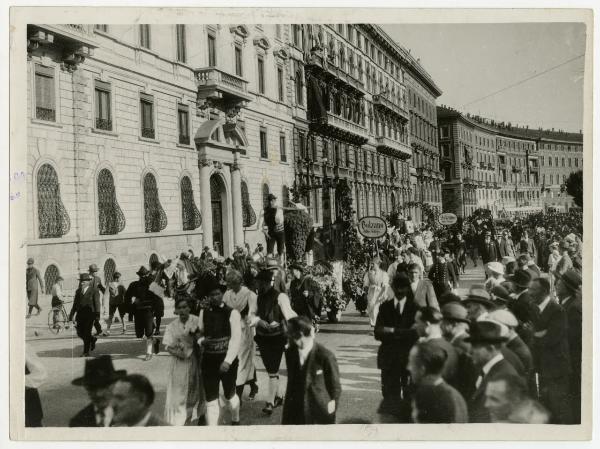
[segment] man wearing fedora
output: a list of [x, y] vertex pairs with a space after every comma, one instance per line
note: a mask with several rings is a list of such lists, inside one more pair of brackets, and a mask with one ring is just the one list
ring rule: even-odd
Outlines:
[[534, 325], [533, 346], [534, 365], [539, 377], [539, 387], [540, 401], [551, 411], [553, 424], [571, 424], [571, 410], [569, 390], [570, 379], [572, 371], [569, 351], [568, 328], [567, 316], [563, 308], [551, 299], [549, 283], [546, 278], [538, 278], [531, 282], [530, 293], [531, 297], [539, 310], [539, 316]]
[[73, 321], [75, 315], [77, 330], [77, 334], [82, 340], [84, 346], [82, 356], [87, 357], [90, 351], [94, 350], [97, 338], [92, 335], [92, 329], [95, 320], [99, 318], [101, 310], [101, 299], [99, 290], [91, 287], [92, 277], [87, 273], [81, 273], [79, 279], [80, 285], [75, 293], [73, 305], [69, 317], [69, 321]]
[[[100, 270], [96, 264], [91, 264], [88, 269], [88, 272], [91, 277], [90, 287], [95, 290], [98, 290], [100, 293], [101, 302], [101, 306], [103, 306], [102, 301], [103, 296], [106, 290], [102, 284], [102, 280], [96, 273]], [[102, 327], [100, 321], [102, 314], [102, 309], [101, 312], [97, 319], [94, 320], [94, 328], [96, 331], [96, 336], [103, 334]]]
[[466, 298], [462, 301], [462, 305], [468, 310], [468, 319], [471, 321], [479, 321], [487, 319], [488, 312], [496, 308], [496, 306], [492, 300], [490, 295], [484, 288], [476, 286], [472, 286]]
[[115, 381], [127, 374], [125, 370], [115, 370], [110, 355], [103, 355], [94, 359], [86, 360], [83, 376], [72, 380], [72, 385], [83, 386], [86, 390], [91, 402], [74, 416], [69, 423], [69, 427], [106, 427], [110, 426], [113, 415], [113, 411], [110, 405], [111, 397], [111, 387]]
[[537, 318], [539, 313], [529, 293], [529, 288], [532, 281], [531, 274], [525, 270], [517, 270], [511, 279], [513, 291], [513, 298], [508, 304], [508, 309], [512, 312], [519, 322], [519, 326], [517, 332], [526, 344], [531, 347], [532, 331], [533, 324]]
[[304, 316], [312, 322], [316, 332], [318, 332], [319, 318], [321, 314], [321, 295], [319, 287], [313, 278], [304, 274], [305, 267], [297, 262], [290, 264], [290, 268], [292, 275], [292, 280], [290, 284], [289, 294], [292, 308], [298, 316]]
[[239, 425], [240, 400], [236, 393], [237, 372], [239, 363], [238, 356], [242, 336], [241, 323], [241, 315], [237, 310], [226, 305], [223, 301], [223, 296], [225, 289], [215, 277], [207, 278], [205, 289], [209, 303], [208, 307], [200, 310], [198, 322], [198, 344], [202, 347], [201, 372], [206, 399], [206, 423], [210, 426], [218, 425], [220, 416], [219, 389], [222, 385], [224, 397], [224, 406], [231, 410], [232, 425]]
[[582, 304], [581, 291], [582, 279], [579, 273], [572, 269], [564, 273], [558, 282], [556, 289], [557, 294], [560, 304], [566, 312], [568, 324], [568, 337], [570, 358], [572, 370], [570, 389], [573, 406], [573, 422], [577, 424], [581, 422], [581, 382], [582, 348]]
[[490, 262], [494, 262], [499, 260], [499, 252], [498, 245], [497, 241], [493, 240], [490, 231], [486, 231], [483, 242], [481, 255], [484, 265]]
[[273, 287], [278, 291], [282, 293], [287, 293], [287, 277], [285, 271], [281, 266], [280, 262], [276, 257], [272, 256], [267, 256], [263, 265], [261, 269], [272, 271], [273, 275]]
[[139, 279], [130, 283], [125, 294], [126, 302], [132, 304], [132, 308], [134, 312], [134, 320], [136, 337], [145, 339], [145, 344], [146, 348], [145, 355], [146, 362], [152, 358], [153, 332], [154, 328], [153, 311], [154, 303], [153, 296], [149, 290], [150, 283], [152, 282], [149, 271], [142, 265], [137, 272]]
[[443, 336], [453, 347], [457, 355], [457, 373], [455, 387], [466, 399], [474, 392], [475, 376], [475, 371], [470, 353], [471, 347], [469, 343], [465, 341], [469, 336], [469, 328], [470, 322], [467, 309], [458, 302], [450, 302], [443, 305], [441, 310], [443, 318], [440, 326]]
[[492, 321], [479, 321], [471, 324], [470, 331], [470, 336], [465, 340], [471, 344], [473, 361], [478, 373], [475, 383], [475, 390], [468, 402], [469, 414], [471, 423], [489, 423], [491, 420], [488, 409], [485, 406], [486, 397], [485, 394], [488, 383], [501, 375], [518, 375], [515, 369], [503, 356], [501, 351], [503, 343], [507, 340], [507, 336], [503, 336], [503, 325]]

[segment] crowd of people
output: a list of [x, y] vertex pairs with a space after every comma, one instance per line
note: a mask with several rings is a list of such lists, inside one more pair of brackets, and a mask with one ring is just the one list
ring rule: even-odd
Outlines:
[[[372, 256], [363, 282], [373, 338], [380, 342], [377, 358], [383, 400], [377, 412], [384, 421], [425, 423], [500, 422], [573, 424], [580, 422], [582, 321], [581, 274], [582, 236], [552, 223], [570, 223], [558, 215], [551, 220], [519, 220], [504, 229], [466, 229], [464, 233], [439, 232], [425, 225], [396, 227], [369, 249]], [[318, 283], [305, 274], [306, 266], [298, 263], [284, 267], [282, 258], [268, 254], [260, 243], [254, 251], [237, 247], [232, 257], [225, 260], [207, 247], [198, 257], [190, 250], [171, 260], [158, 261], [137, 270], [138, 279], [125, 287], [118, 272], [105, 288], [93, 264], [80, 277], [70, 316], [83, 343], [82, 357], [90, 357], [100, 337], [109, 335], [113, 324], [119, 321], [122, 335], [128, 331], [127, 322], [134, 321], [135, 336], [143, 341], [144, 360], [149, 360], [163, 348], [169, 355], [167, 392], [163, 416], [149, 413], [155, 393], [145, 376], [115, 372], [109, 356], [87, 359], [84, 377], [73, 382], [85, 386], [92, 403], [72, 420], [70, 425], [218, 425], [227, 414], [232, 425], [239, 425], [242, 400], [254, 400], [261, 384], [267, 387], [267, 399], [262, 412], [267, 416], [283, 405], [282, 424], [334, 424], [341, 388], [335, 355], [314, 340], [323, 306]], [[457, 295], [461, 277], [467, 266], [467, 254], [476, 266], [480, 257], [485, 267], [485, 283], [472, 285], [464, 298]], [[177, 318], [161, 328], [165, 299], [173, 299]], [[267, 376], [260, 383], [254, 361], [258, 350]], [[280, 385], [279, 372], [284, 355], [287, 369], [287, 386]], [[63, 300], [60, 279], [53, 291], [53, 306]], [[38, 282], [31, 259], [31, 282]], [[35, 371], [35, 363], [25, 370]]]
[[[367, 298], [367, 310], [375, 339], [381, 342], [376, 363], [381, 371], [382, 404], [379, 411], [393, 422], [428, 422], [432, 423], [475, 422], [515, 422], [573, 424], [581, 421], [582, 275], [582, 235], [571, 230], [581, 230], [581, 214], [554, 214], [544, 219], [536, 215], [510, 223], [506, 228], [466, 226], [457, 232], [435, 232], [426, 225], [409, 233], [405, 227], [395, 227], [373, 247], [371, 262], [364, 281]], [[461, 276], [467, 265], [468, 254], [476, 267], [481, 257], [485, 270], [485, 282], [471, 285], [466, 296], [457, 296]]]

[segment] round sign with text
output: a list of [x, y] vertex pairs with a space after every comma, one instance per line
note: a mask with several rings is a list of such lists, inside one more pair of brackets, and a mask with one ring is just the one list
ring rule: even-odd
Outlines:
[[441, 215], [440, 213], [438, 220], [440, 224], [445, 225], [451, 225], [456, 223], [457, 221], [457, 217], [455, 214], [451, 213], [442, 213]]
[[368, 216], [360, 219], [358, 223], [358, 229], [361, 234], [362, 235], [367, 238], [379, 238], [385, 235], [387, 231], [387, 226], [386, 222], [382, 218], [373, 216]]

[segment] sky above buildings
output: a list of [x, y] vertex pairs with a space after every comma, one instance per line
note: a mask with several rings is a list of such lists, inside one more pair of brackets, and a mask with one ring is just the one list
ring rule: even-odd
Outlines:
[[497, 120], [525, 126], [551, 128], [578, 132], [583, 126], [583, 86], [584, 58], [579, 56], [585, 53], [586, 28], [584, 24], [574, 23], [511, 23], [507, 24], [413, 24], [381, 25], [388, 34], [418, 59], [444, 93], [436, 103], [451, 106], [463, 112], [468, 112]]

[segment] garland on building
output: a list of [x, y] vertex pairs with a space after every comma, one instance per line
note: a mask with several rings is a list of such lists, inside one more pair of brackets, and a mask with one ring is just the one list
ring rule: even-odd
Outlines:
[[441, 225], [438, 223], [439, 211], [435, 207], [428, 203], [419, 201], [410, 201], [398, 206], [397, 205], [398, 212], [402, 211], [406, 209], [417, 208], [421, 209], [424, 218], [424, 222], [431, 227], [434, 231], [439, 229]]
[[308, 239], [313, 227], [313, 219], [305, 210], [299, 209], [294, 210], [286, 210], [284, 214], [285, 245], [288, 262], [303, 262]]

